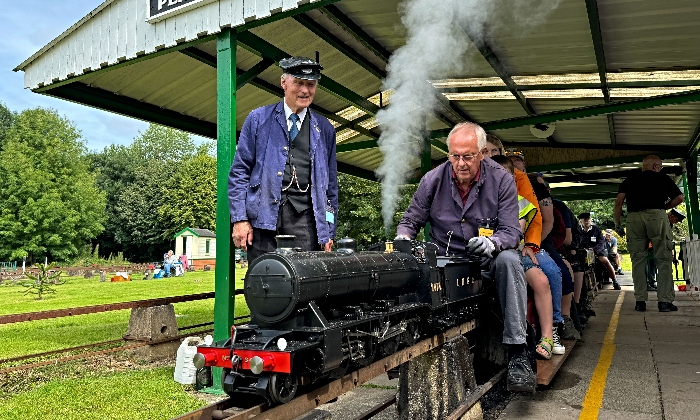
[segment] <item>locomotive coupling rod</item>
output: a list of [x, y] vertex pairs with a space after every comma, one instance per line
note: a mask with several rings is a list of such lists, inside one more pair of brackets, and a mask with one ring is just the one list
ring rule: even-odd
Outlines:
[[252, 418], [248, 417], [251, 413], [231, 416], [226, 420], [290, 420], [307, 413], [325, 403], [360, 386], [383, 373], [404, 363], [443, 344], [453, 338], [473, 330], [478, 326], [476, 320], [472, 320], [429, 338], [425, 339], [410, 347], [399, 351], [394, 354], [349, 374], [307, 394], [296, 397], [288, 403], [274, 407]]

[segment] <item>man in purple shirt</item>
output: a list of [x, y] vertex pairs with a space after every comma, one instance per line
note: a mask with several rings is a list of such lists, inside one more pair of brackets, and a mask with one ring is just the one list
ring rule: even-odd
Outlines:
[[517, 193], [513, 177], [489, 158], [485, 159], [480, 152], [486, 146], [486, 134], [480, 126], [472, 123], [462, 123], [454, 127], [447, 138], [449, 161], [428, 172], [422, 179], [410, 205], [397, 228], [397, 238], [414, 239], [421, 228], [430, 222], [431, 228], [431, 239], [439, 248], [438, 254], [460, 255], [468, 252], [482, 256], [486, 263], [490, 263], [488, 276], [495, 281], [504, 318], [503, 342], [509, 349], [508, 390], [530, 392], [536, 387], [536, 378], [527, 356], [526, 343], [526, 308], [527, 302], [525, 277], [519, 255], [515, 250], [523, 236], [519, 223]]

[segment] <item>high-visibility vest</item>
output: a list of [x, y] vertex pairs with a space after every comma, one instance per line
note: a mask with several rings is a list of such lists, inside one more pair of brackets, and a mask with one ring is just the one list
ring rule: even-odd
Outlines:
[[524, 231], [527, 231], [538, 210], [531, 202], [519, 195], [518, 194], [519, 219], [525, 219], [526, 222]]

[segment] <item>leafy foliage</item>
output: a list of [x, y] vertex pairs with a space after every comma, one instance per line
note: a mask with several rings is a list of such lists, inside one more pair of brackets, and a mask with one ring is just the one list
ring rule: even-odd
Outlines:
[[4, 104], [0, 102], [0, 151], [2, 150], [6, 139], [7, 133], [13, 124], [17, 116], [14, 112], [10, 111]]
[[105, 194], [96, 188], [94, 175], [90, 173], [85, 157], [85, 149], [79, 133], [72, 123], [51, 110], [37, 108], [23, 111], [16, 119], [8, 131], [3, 149], [0, 153], [0, 212], [0, 257], [19, 259], [27, 255], [30, 261], [46, 256], [53, 260], [65, 260], [78, 254], [83, 244], [95, 237], [104, 229], [105, 211]]
[[97, 240], [104, 256], [120, 251], [131, 261], [145, 261], [160, 258], [164, 249], [171, 248], [174, 234], [186, 227], [214, 228], [216, 190], [215, 192], [216, 162], [211, 155], [212, 143], [206, 143], [197, 147], [188, 133], [151, 123], [147, 130], [139, 135], [129, 147], [111, 146], [98, 153], [91, 154], [91, 167], [96, 173], [98, 185], [107, 193], [107, 218], [105, 231]]
[[339, 185], [339, 211], [336, 238], [350, 237], [356, 240], [359, 246], [363, 248], [380, 241], [391, 240], [396, 236], [396, 228], [409, 204], [418, 185], [409, 185], [402, 188], [401, 193], [402, 198], [396, 206], [397, 210], [394, 216], [394, 224], [387, 230], [383, 225], [383, 220], [381, 210], [381, 187], [379, 183], [340, 173], [338, 177]]
[[57, 293], [53, 286], [65, 284], [66, 280], [64, 279], [60, 279], [61, 271], [53, 272], [52, 271], [56, 264], [52, 263], [47, 266], [38, 262], [35, 266], [39, 270], [37, 275], [35, 276], [28, 272], [24, 274], [32, 281], [22, 283], [23, 286], [27, 288], [25, 295], [30, 293], [38, 295], [37, 299], [41, 300], [43, 294], [50, 293]]
[[163, 239], [173, 238], [175, 234], [187, 227], [196, 227], [215, 231], [216, 227], [216, 159], [208, 154], [199, 154], [182, 163], [174, 173], [171, 185], [162, 189], [162, 193], [171, 197], [159, 207], [159, 216], [171, 222], [170, 227], [163, 232]]

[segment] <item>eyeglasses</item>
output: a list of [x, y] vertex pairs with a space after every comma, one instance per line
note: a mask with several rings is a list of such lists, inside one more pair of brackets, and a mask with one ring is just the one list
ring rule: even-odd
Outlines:
[[479, 153], [478, 153], [474, 155], [462, 155], [451, 153], [448, 154], [449, 159], [454, 160], [452, 161], [458, 162], [462, 160], [466, 163], [470, 163], [476, 159], [481, 153], [480, 151]]

